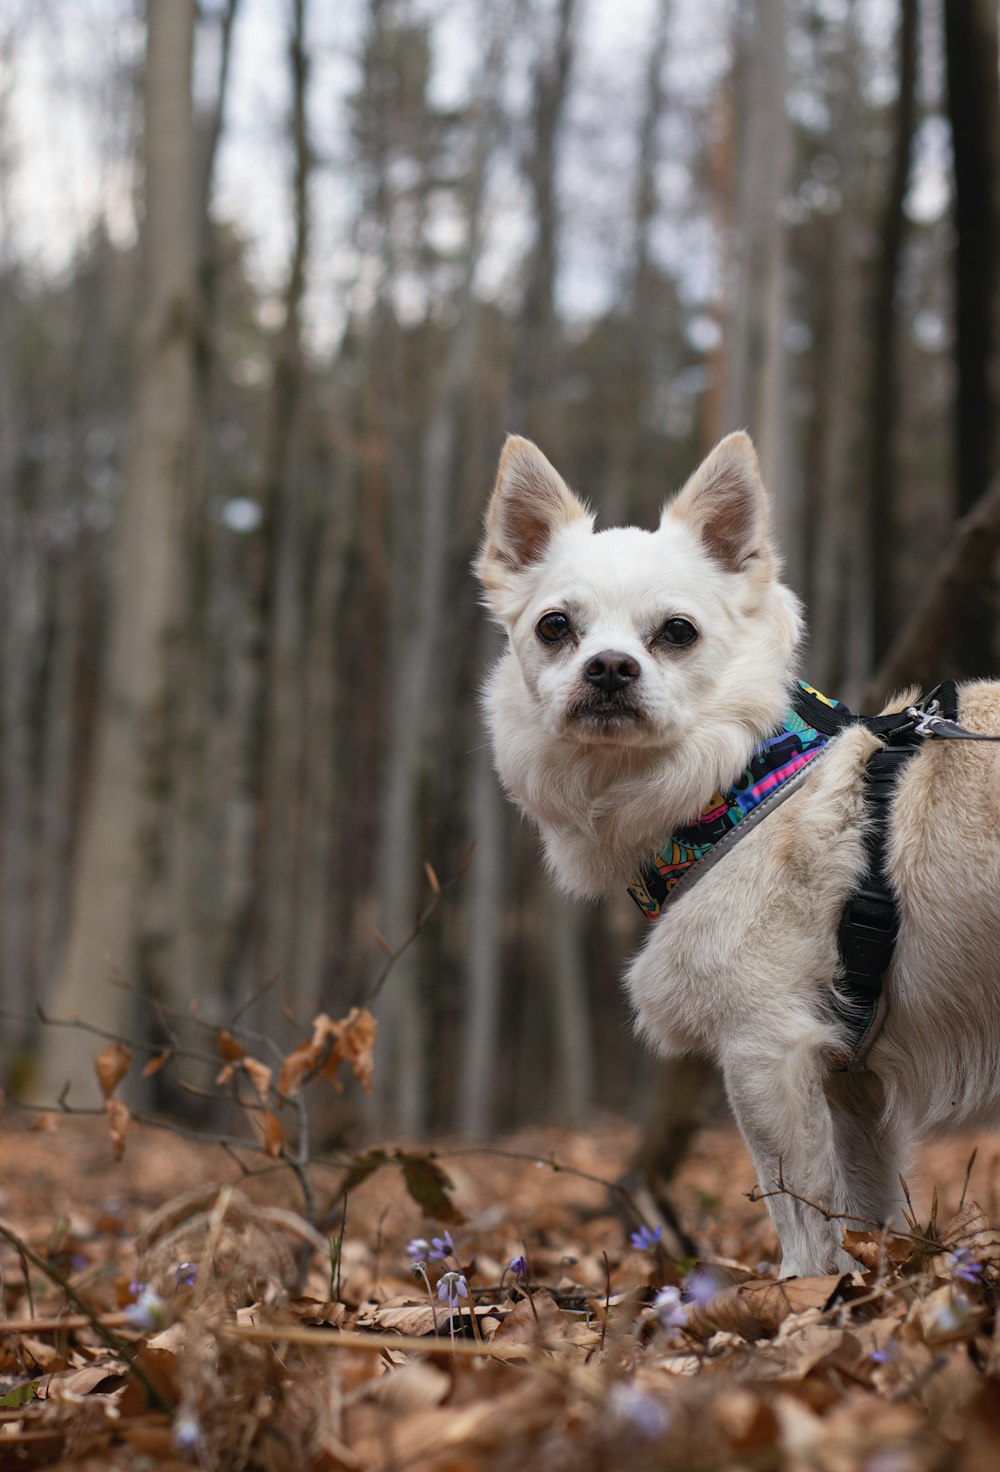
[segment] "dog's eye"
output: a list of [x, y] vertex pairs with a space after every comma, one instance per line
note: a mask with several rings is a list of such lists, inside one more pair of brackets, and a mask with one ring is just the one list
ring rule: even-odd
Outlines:
[[692, 644], [698, 637], [698, 632], [694, 625], [688, 620], [683, 618], [672, 618], [663, 625], [657, 637], [658, 642], [674, 647], [681, 647]]
[[536, 626], [536, 633], [540, 640], [549, 644], [556, 644], [561, 642], [571, 634], [571, 626], [569, 620], [564, 613], [554, 612], [545, 615]]

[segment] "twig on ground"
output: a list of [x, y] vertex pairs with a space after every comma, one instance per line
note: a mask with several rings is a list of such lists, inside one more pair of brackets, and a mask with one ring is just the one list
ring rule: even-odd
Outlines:
[[60, 1272], [32, 1249], [7, 1225], [0, 1221], [0, 1235], [12, 1245], [18, 1253], [58, 1287], [75, 1306], [106, 1345], [129, 1364], [130, 1368], [146, 1390], [152, 1407], [169, 1413], [172, 1408], [159, 1389], [139, 1363], [131, 1345], [109, 1328], [101, 1316]]

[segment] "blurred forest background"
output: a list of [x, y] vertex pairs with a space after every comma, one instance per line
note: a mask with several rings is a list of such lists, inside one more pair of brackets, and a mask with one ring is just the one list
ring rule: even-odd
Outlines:
[[[7, 1079], [55, 1098], [63, 1078], [91, 1076], [87, 1038], [39, 1025], [35, 1004], [131, 1035], [143, 1024], [132, 993], [108, 985], [110, 969], [171, 1007], [221, 1016], [255, 995], [245, 1019], [283, 1039], [320, 1005], [337, 1017], [366, 990], [431, 894], [424, 863], [452, 886], [379, 995], [379, 1064], [370, 1128], [486, 1132], [526, 1119], [644, 1106], [653, 1070], [631, 1038], [616, 976], [641, 924], [627, 901], [586, 912], [560, 902], [489, 769], [475, 691], [496, 646], [468, 570], [504, 433], [528, 433], [609, 522], [647, 523], [721, 434], [748, 425], [774, 496], [789, 578], [810, 610], [809, 679], [854, 704], [890, 675], [883, 661], [940, 563], [954, 523], [988, 492], [995, 463], [997, 199], [1000, 182], [996, 5], [976, 0], [202, 0], [0, 0], [0, 991]], [[948, 599], [903, 661], [903, 676], [996, 669], [990, 566], [1000, 535], [996, 510], [978, 521], [979, 573], [958, 579], [979, 601]]]

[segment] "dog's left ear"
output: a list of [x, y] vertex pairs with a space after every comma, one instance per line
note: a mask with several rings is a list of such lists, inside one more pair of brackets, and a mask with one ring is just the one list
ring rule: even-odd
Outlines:
[[745, 432], [736, 432], [724, 438], [700, 465], [673, 501], [665, 509], [663, 517], [683, 520], [696, 531], [708, 552], [729, 572], [743, 572], [752, 560], [769, 551], [767, 536], [767, 500], [753, 443]]

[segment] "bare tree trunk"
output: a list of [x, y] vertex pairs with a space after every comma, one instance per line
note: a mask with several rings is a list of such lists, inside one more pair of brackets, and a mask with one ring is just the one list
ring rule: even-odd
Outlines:
[[533, 97], [533, 124], [530, 145], [524, 164], [531, 195], [535, 231], [527, 268], [527, 277], [516, 337], [509, 407], [509, 428], [539, 439], [539, 426], [545, 426], [549, 413], [554, 372], [555, 320], [555, 284], [559, 214], [556, 186], [557, 145], [567, 97], [574, 50], [575, 0], [558, 0], [555, 38], [550, 50], [542, 52], [536, 64]]
[[881, 231], [881, 249], [872, 315], [873, 348], [869, 402], [871, 433], [867, 481], [869, 599], [872, 623], [872, 656], [876, 660], [883, 658], [891, 636], [894, 614], [894, 591], [892, 579], [892, 553], [895, 524], [895, 437], [898, 420], [899, 380], [896, 297], [906, 233], [904, 204], [910, 176], [915, 107], [919, 18], [918, 0], [900, 0], [897, 52], [899, 81], [891, 172]]
[[861, 167], [864, 157], [860, 89], [860, 51], [856, 8], [852, 0], [845, 19], [841, 78], [831, 136], [831, 151], [837, 160], [842, 206], [831, 220], [825, 276], [829, 286], [821, 353], [815, 478], [807, 510], [808, 599], [811, 612], [810, 677], [823, 689], [835, 689], [850, 705], [861, 691], [847, 688], [849, 630], [860, 618], [866, 630], [869, 623], [867, 602], [847, 597], [851, 569], [863, 556], [863, 507], [859, 500], [855, 470], [861, 447], [859, 418], [853, 393], [861, 368], [863, 239], [860, 225]]
[[305, 0], [293, 0], [289, 58], [292, 80], [291, 138], [293, 150], [293, 242], [283, 299], [284, 318], [272, 362], [272, 389], [261, 487], [262, 523], [257, 538], [258, 559], [248, 639], [252, 691], [244, 771], [247, 784], [244, 800], [253, 814], [251, 847], [243, 883], [243, 895], [227, 968], [226, 990], [234, 994], [241, 982], [257, 987], [275, 965], [290, 979], [294, 971], [294, 904], [297, 786], [303, 736], [300, 671], [303, 634], [300, 621], [296, 559], [300, 550], [298, 488], [293, 465], [293, 443], [301, 405], [304, 372], [301, 335], [301, 317], [310, 239], [309, 183], [312, 166], [307, 117], [308, 65], [305, 40]]
[[[506, 5], [494, 4], [479, 81], [466, 209], [466, 237], [454, 307], [456, 318], [436, 399], [431, 406], [423, 439], [419, 489], [419, 569], [408, 631], [394, 655], [391, 682], [385, 799], [381, 817], [378, 870], [380, 878], [381, 926], [387, 933], [408, 927], [416, 910], [416, 894], [422, 856], [418, 848], [419, 788], [425, 754], [425, 739], [435, 683], [434, 662], [440, 651], [446, 584], [449, 521], [455, 485], [455, 450], [479, 333], [479, 307], [473, 287], [481, 253], [486, 172], [495, 135], [496, 102], [508, 29]], [[392, 1080], [395, 1118], [417, 1134], [425, 1128], [428, 1102], [424, 1017], [417, 991], [416, 956], [411, 950], [402, 957], [382, 1005], [382, 1042], [386, 1076]]]
[[[196, 327], [195, 315], [194, 140], [191, 81], [196, 0], [150, 0], [148, 12], [145, 148], [145, 215], [141, 231], [144, 274], [136, 351], [136, 385], [128, 465], [113, 563], [109, 644], [93, 769], [74, 875], [70, 928], [51, 1007], [62, 1016], [76, 1011], [117, 1032], [129, 1031], [128, 995], [107, 985], [107, 954], [132, 978], [137, 958], [137, 876], [151, 861], [143, 846], [161, 839], [145, 830], [150, 784], [157, 779], [164, 721], [169, 702], [168, 663], [177, 616], [182, 563], [179, 534], [191, 453]], [[69, 1078], [78, 1096], [93, 1072], [88, 1052], [70, 1031], [56, 1029], [46, 1033], [39, 1093], [51, 1099]]]
[[640, 130], [633, 212], [631, 252], [627, 290], [626, 360], [621, 366], [625, 382], [625, 393], [633, 412], [616, 414], [609, 428], [610, 438], [607, 489], [603, 510], [608, 525], [618, 525], [628, 519], [631, 483], [636, 467], [637, 426], [643, 422], [643, 405], [651, 386], [654, 370], [656, 342], [661, 324], [657, 322], [651, 298], [651, 239], [659, 204], [656, 174], [660, 151], [659, 131], [665, 106], [663, 72], [666, 60], [673, 0], [658, 0], [654, 17], [652, 39], [647, 62], [645, 103]]
[[788, 446], [786, 365], [783, 332], [786, 313], [786, 230], [781, 208], [788, 182], [791, 159], [791, 139], [786, 110], [786, 0], [757, 0], [741, 69], [743, 86], [740, 163], [737, 176], [736, 225], [738, 268], [730, 289], [734, 292], [729, 329], [725, 420], [727, 429], [747, 425], [756, 440], [765, 482], [770, 489], [775, 510], [776, 535], [785, 556], [788, 579], [795, 586], [802, 585], [804, 540], [799, 498], [791, 485]]
[[177, 706], [176, 834], [173, 852], [175, 905], [179, 921], [172, 967], [188, 989], [194, 977], [207, 1012], [218, 991], [223, 970], [224, 940], [234, 920], [227, 902], [227, 882], [235, 869], [226, 850], [226, 824], [235, 802], [239, 772], [231, 758], [233, 717], [230, 682], [221, 700], [215, 687], [221, 665], [229, 672], [228, 651], [239, 646], [246, 610], [230, 584], [237, 575], [227, 560], [225, 545], [234, 535], [211, 514], [211, 501], [225, 477], [214, 440], [219, 412], [217, 362], [219, 254], [211, 209], [211, 197], [228, 98], [234, 28], [240, 0], [226, 0], [223, 11], [201, 21], [217, 30], [218, 54], [215, 94], [208, 112], [197, 119], [196, 225], [200, 331], [197, 359], [195, 447], [183, 538], [187, 553], [189, 590], [175, 699]]
[[455, 1127], [462, 1133], [474, 1137], [485, 1137], [496, 1129], [497, 1077], [497, 1045], [501, 1023], [500, 994], [502, 951], [502, 920], [505, 891], [503, 880], [504, 822], [503, 801], [487, 748], [481, 747], [473, 757], [470, 800], [470, 827], [475, 836], [476, 848], [472, 870], [465, 951], [467, 983], [456, 1107]]
[[[567, 100], [575, 47], [576, 0], [559, 0], [552, 43], [542, 45], [535, 69], [532, 106], [533, 126], [523, 165], [531, 194], [534, 234], [527, 265], [525, 289], [515, 339], [507, 427], [545, 442], [551, 426], [553, 389], [556, 373], [557, 327], [555, 297], [560, 212], [556, 185], [558, 142]], [[571, 1066], [564, 1050], [571, 1045], [565, 1030], [556, 1040], [563, 1053], [557, 1086], [572, 1085], [573, 1097], [554, 1100], [557, 1108], [579, 1114], [589, 1100], [593, 1074], [590, 1051], [589, 1014], [579, 935], [582, 916], [554, 894], [546, 898], [545, 934], [550, 1016], [579, 1018], [579, 1026], [571, 1027], [572, 1043], [583, 1051]], [[587, 1092], [585, 1100], [576, 1084], [583, 1082]]]
[[[996, 319], [1000, 241], [997, 194], [1000, 189], [1000, 101], [997, 82], [998, 50], [996, 5], [984, 0], [945, 0], [944, 9], [949, 115], [951, 123], [955, 179], [954, 214], [956, 229], [954, 264], [957, 381], [955, 436], [957, 501], [960, 514], [970, 510], [986, 490], [997, 462]], [[977, 676], [995, 672], [999, 663], [995, 639], [995, 591], [986, 578], [965, 620], [961, 647], [963, 667]]]

